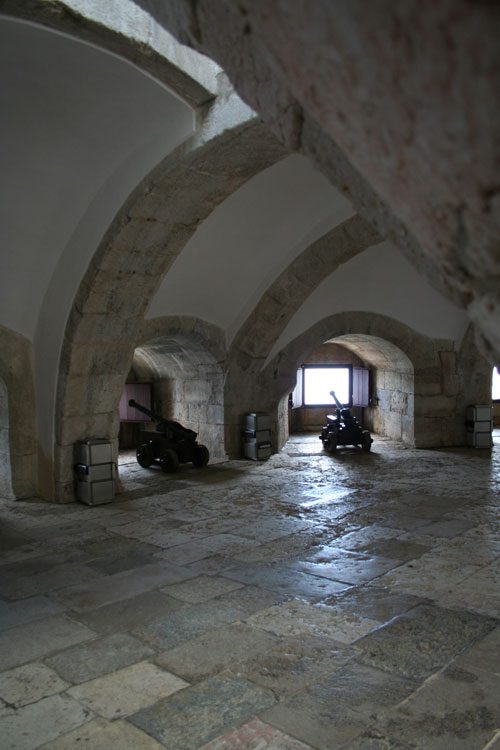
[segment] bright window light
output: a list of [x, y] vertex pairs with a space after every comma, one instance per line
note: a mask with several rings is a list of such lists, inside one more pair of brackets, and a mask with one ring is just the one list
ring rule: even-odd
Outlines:
[[497, 367], [493, 368], [492, 383], [492, 400], [500, 400], [500, 375]]
[[330, 405], [334, 406], [335, 403], [329, 391], [334, 391], [339, 401], [343, 404], [348, 405], [350, 401], [349, 386], [349, 368], [345, 367], [304, 367], [304, 405], [308, 406], [321, 405]]

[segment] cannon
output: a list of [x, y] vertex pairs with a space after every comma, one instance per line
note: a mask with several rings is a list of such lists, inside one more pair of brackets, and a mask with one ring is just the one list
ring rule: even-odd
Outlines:
[[335, 415], [326, 415], [327, 423], [322, 429], [319, 439], [322, 440], [324, 448], [329, 452], [334, 452], [338, 445], [352, 445], [356, 446], [360, 445], [365, 451], [370, 451], [373, 440], [370, 433], [367, 429], [363, 429], [356, 418], [352, 416], [350, 410], [342, 405], [337, 398], [334, 391], [330, 392], [337, 406]]
[[192, 462], [195, 467], [205, 467], [209, 460], [209, 452], [207, 448], [196, 441], [197, 433], [172, 420], [168, 420], [139, 404], [133, 399], [129, 399], [129, 405], [150, 417], [152, 421], [156, 421], [156, 430], [141, 430], [141, 437], [143, 441], [135, 453], [140, 467], [147, 468], [154, 463], [159, 464], [162, 470], [167, 473], [172, 473], [178, 470], [181, 463]]

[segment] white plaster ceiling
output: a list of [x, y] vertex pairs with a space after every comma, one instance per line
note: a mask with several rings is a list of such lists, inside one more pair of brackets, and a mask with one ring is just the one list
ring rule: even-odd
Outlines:
[[459, 344], [470, 322], [467, 313], [452, 303], [431, 287], [428, 283], [390, 242], [386, 242], [370, 247], [343, 264], [320, 284], [297, 311], [275, 344], [267, 359], [266, 364], [283, 348], [299, 335], [321, 320], [337, 313], [355, 311], [380, 314], [394, 319], [408, 326], [417, 332], [430, 337], [452, 340]]
[[127, 62], [92, 46], [39, 26], [0, 16], [0, 105], [2, 113], [2, 149], [0, 234], [2, 251], [0, 258], [0, 322], [33, 340], [39, 315], [51, 278], [57, 278], [57, 288], [51, 288], [51, 305], [60, 306], [63, 315], [100, 240], [117, 210], [140, 179], [163, 157], [193, 132], [193, 110], [163, 86]]
[[199, 227], [165, 277], [150, 306], [147, 317], [175, 314], [197, 316], [223, 328], [230, 341], [267, 288], [281, 271], [309, 244], [354, 214], [351, 203], [317, 171], [306, 158], [299, 155], [291, 155], [255, 176], [218, 206]]

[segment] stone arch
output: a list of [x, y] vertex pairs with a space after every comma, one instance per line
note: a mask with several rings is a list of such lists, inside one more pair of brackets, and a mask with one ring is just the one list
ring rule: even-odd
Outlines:
[[[323, 342], [333, 340], [356, 350], [359, 356], [364, 349], [374, 363], [392, 362], [392, 356], [397, 355], [398, 371], [386, 370], [400, 376], [397, 387], [388, 387], [386, 412], [395, 411], [400, 427], [402, 440], [416, 447], [433, 447], [463, 443], [463, 416], [459, 426], [457, 419], [457, 403], [459, 384], [452, 385], [450, 368], [444, 366], [442, 362], [456, 361], [455, 342], [431, 339], [386, 316], [364, 312], [347, 312], [330, 316], [318, 322], [292, 341], [263, 369], [254, 385], [254, 396], [260, 407], [273, 413], [277, 448], [281, 447], [287, 436], [286, 399], [294, 386], [297, 368], [308, 353]], [[394, 427], [386, 426], [392, 435], [396, 437]], [[378, 425], [375, 414], [374, 426]]]
[[143, 327], [140, 341], [135, 351], [132, 366], [134, 373], [142, 379], [153, 380], [155, 409], [166, 418], [173, 419], [198, 433], [198, 440], [209, 448], [211, 459], [226, 459], [224, 448], [223, 410], [225, 359], [225, 340], [223, 331], [205, 321], [187, 316], [169, 316], [146, 321]]
[[279, 336], [300, 306], [320, 283], [343, 263], [369, 247], [383, 241], [381, 237], [368, 222], [359, 215], [355, 215], [335, 227], [310, 245], [287, 266], [266, 291], [231, 343], [229, 350], [225, 396], [226, 447], [231, 454], [237, 455], [240, 447], [241, 413], [255, 410], [255, 394], [253, 385]]
[[203, 145], [195, 138], [165, 159], [134, 192], [117, 216], [95, 254], [76, 295], [66, 328], [61, 356], [56, 405], [55, 496], [60, 501], [73, 500], [73, 483], [71, 473], [74, 441], [87, 437], [104, 437], [110, 439], [117, 435], [117, 416], [116, 407], [141, 329], [145, 312], [162, 278], [199, 225], [219, 203], [251, 177], [286, 155], [286, 151], [259, 120], [255, 119], [224, 132]]
[[[136, 19], [134, 31], [135, 38], [119, 32], [82, 14], [59, 0], [53, 0], [49, 3], [41, 3], [30, 0], [5, 0], [2, 4], [2, 13], [24, 22], [31, 22], [98, 47], [125, 59], [139, 69], [155, 78], [177, 94], [182, 99], [193, 107], [202, 106], [214, 98], [214, 94], [151, 46], [151, 42], [155, 38], [146, 30], [138, 28], [140, 19]], [[148, 43], [138, 37], [142, 34], [148, 34]], [[132, 25], [129, 8], [129, 17], [127, 21]]]
[[[311, 157], [322, 171], [351, 195], [354, 205], [424, 273], [431, 284], [467, 311], [478, 328], [478, 340], [492, 363], [500, 356], [498, 235], [499, 227], [497, 163], [493, 155], [498, 152], [498, 120], [500, 89], [497, 78], [500, 52], [495, 33], [500, 15], [497, 3], [431, 2], [396, 5], [387, 1], [381, 4], [347, 3], [341, 6], [325, 2], [313, 13], [304, 12], [304, 4], [263, 3], [242, 2], [232, 4], [209, 0], [186, 7], [182, 0], [135, 0], [180, 40], [218, 61], [234, 83], [236, 90], [259, 112], [284, 144]], [[386, 56], [388, 28], [392, 33], [398, 53]], [[426, 63], [421, 65], [414, 53], [425, 39]], [[381, 28], [377, 21], [382, 12], [387, 21]]]
[[35, 426], [35, 393], [31, 343], [22, 335], [0, 326], [0, 463], [2, 467], [0, 474], [0, 496], [12, 499], [21, 499], [31, 497], [38, 493], [37, 444]]

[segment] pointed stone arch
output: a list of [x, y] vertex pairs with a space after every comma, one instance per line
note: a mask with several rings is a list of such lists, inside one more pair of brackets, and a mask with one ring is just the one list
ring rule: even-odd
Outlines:
[[72, 462], [74, 441], [84, 438], [103, 437], [114, 440], [117, 452], [118, 417], [116, 408], [142, 328], [144, 314], [161, 280], [201, 222], [229, 195], [254, 175], [284, 157], [287, 153], [259, 120], [255, 119], [223, 132], [203, 145], [195, 138], [165, 159], [134, 192], [115, 219], [94, 256], [77, 293], [66, 328], [61, 357], [56, 404], [55, 498], [63, 502], [73, 500]]

